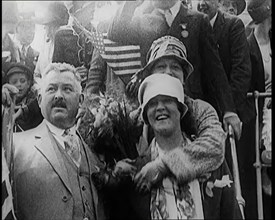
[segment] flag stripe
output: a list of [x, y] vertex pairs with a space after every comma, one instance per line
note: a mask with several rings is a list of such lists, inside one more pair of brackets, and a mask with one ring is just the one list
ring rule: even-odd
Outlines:
[[117, 70], [115, 71], [117, 75], [132, 75], [138, 71], [139, 70], [141, 69], [139, 67], [138, 69], [128, 70], [130, 69], [122, 70]]
[[105, 55], [104, 53], [104, 59], [106, 59], [108, 63], [109, 60], [117, 60], [117, 62], [122, 62], [130, 60], [131, 61], [136, 60], [137, 62], [140, 56], [140, 53], [131, 53], [127, 54], [123, 53], [121, 54], [107, 53], [107, 51]]
[[113, 70], [115, 74], [122, 76], [124, 74], [133, 74], [137, 71], [141, 69], [141, 60], [140, 45], [123, 45], [112, 41], [108, 39], [107, 34], [104, 34], [96, 32], [88, 32], [75, 18], [75, 22], [80, 29], [84, 32], [89, 40], [98, 51], [103, 58], [106, 62], [109, 67]]
[[107, 63], [108, 61], [109, 65], [111, 65], [115, 67], [118, 67], [119, 66], [123, 68], [124, 67], [128, 67], [126, 66], [131, 67], [138, 68], [140, 66], [138, 61], [130, 61], [118, 62], [114, 60], [108, 60]]

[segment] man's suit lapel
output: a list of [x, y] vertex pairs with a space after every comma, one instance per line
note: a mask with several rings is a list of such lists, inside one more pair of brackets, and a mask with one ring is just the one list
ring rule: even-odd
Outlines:
[[44, 121], [42, 124], [38, 127], [40, 127], [39, 132], [35, 137], [37, 141], [35, 144], [35, 146], [48, 161], [55, 171], [59, 176], [64, 184], [71, 193], [72, 193], [70, 186], [70, 185], [66, 168], [64, 163], [60, 152], [59, 152], [57, 144]]
[[223, 26], [225, 22], [223, 14], [219, 11], [218, 12], [215, 23], [214, 24], [213, 28], [215, 43], [217, 44], [219, 40], [221, 33], [222, 35]]

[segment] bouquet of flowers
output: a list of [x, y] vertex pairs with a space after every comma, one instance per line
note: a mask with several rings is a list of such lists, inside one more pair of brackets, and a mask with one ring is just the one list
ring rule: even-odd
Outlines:
[[120, 100], [112, 95], [106, 94], [101, 94], [99, 95], [92, 95], [86, 98], [83, 106], [85, 111], [80, 124], [79, 130], [86, 143], [97, 153], [104, 156], [104, 160], [108, 166], [113, 166], [118, 161], [125, 158], [135, 159], [138, 155], [136, 146], [142, 133], [142, 129], [143, 125], [140, 116], [140, 109], [133, 105], [126, 99], [120, 97]]

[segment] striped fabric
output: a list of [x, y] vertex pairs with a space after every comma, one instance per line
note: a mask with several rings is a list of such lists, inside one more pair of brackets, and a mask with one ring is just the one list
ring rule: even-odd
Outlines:
[[107, 34], [104, 34], [96, 32], [90, 32], [85, 29], [82, 25], [77, 22], [77, 19], [74, 19], [75, 24], [81, 29], [93, 45], [99, 52], [103, 58], [112, 69], [118, 76], [131, 75], [135, 73], [141, 69], [141, 60], [140, 45], [123, 45], [116, 42], [110, 41], [112, 40], [107, 39]]
[[113, 70], [117, 75], [131, 74], [131, 75], [135, 73], [139, 70], [141, 69], [141, 58], [140, 47], [136, 45], [121, 45], [110, 40], [104, 35], [103, 38], [104, 36], [105, 53], [101, 54], [104, 59], [105, 59], [107, 63]]

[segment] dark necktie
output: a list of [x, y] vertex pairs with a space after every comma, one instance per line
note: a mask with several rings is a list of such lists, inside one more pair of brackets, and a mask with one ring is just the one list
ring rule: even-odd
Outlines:
[[24, 65], [25, 64], [26, 56], [26, 46], [24, 45], [22, 46], [21, 55], [21, 63], [22, 61]]

